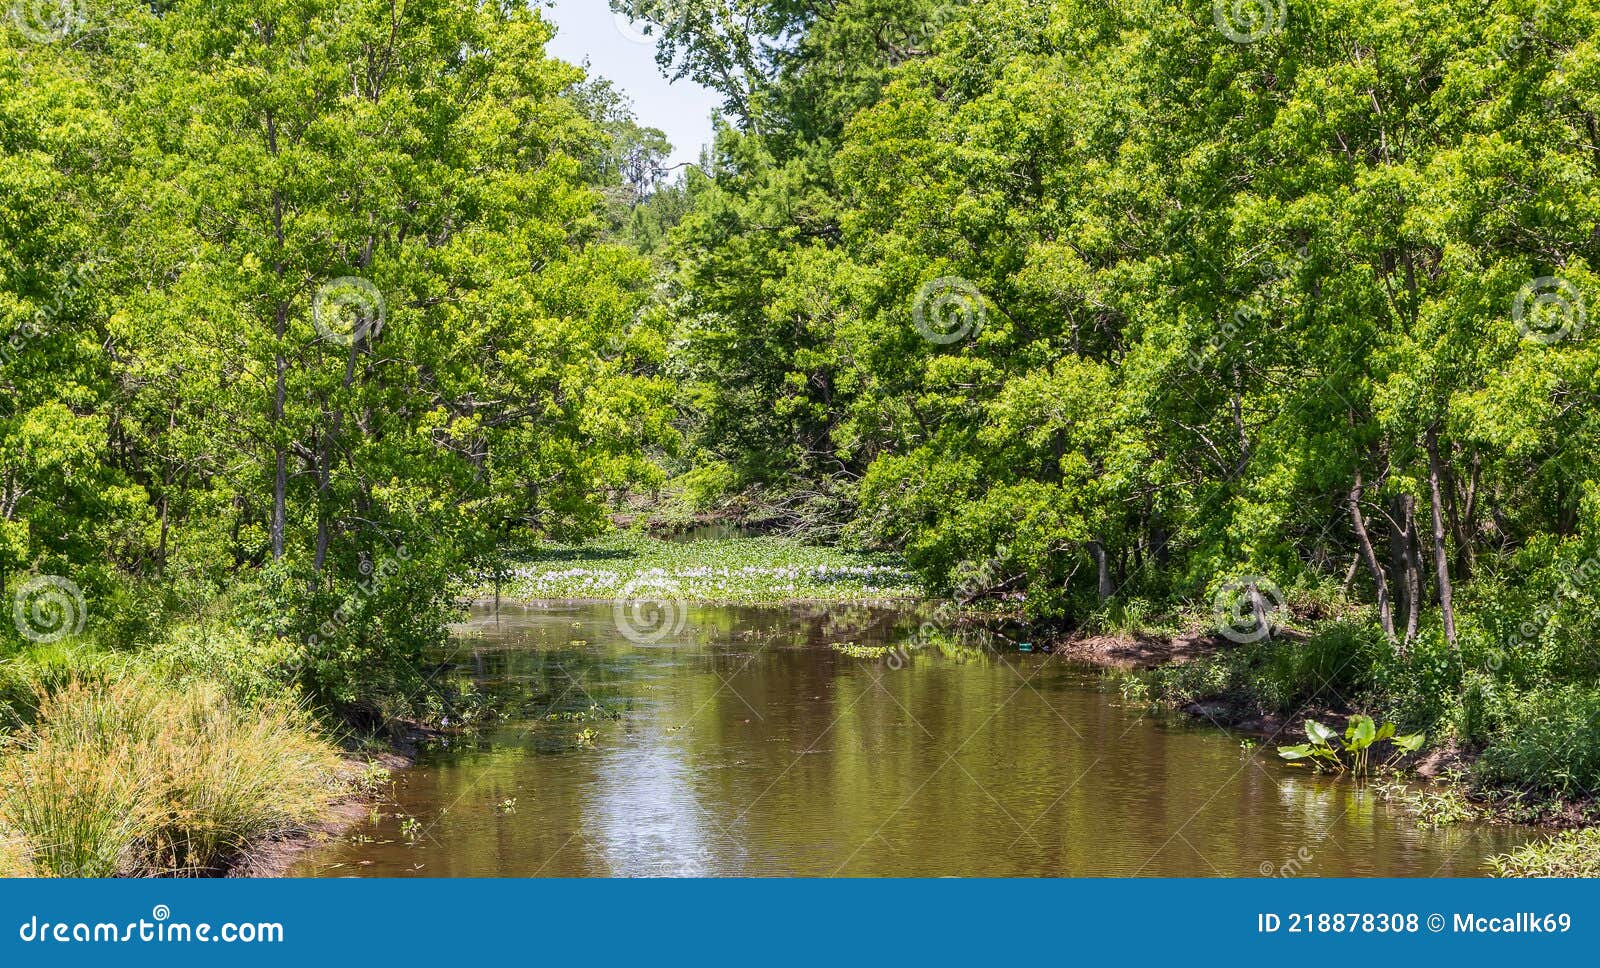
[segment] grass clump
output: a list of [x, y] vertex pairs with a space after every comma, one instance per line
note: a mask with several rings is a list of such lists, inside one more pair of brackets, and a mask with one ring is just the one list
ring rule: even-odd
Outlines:
[[1488, 863], [1495, 877], [1550, 878], [1562, 877], [1583, 878], [1600, 877], [1600, 827], [1562, 832], [1549, 839], [1525, 845], [1509, 853], [1492, 858]]
[[0, 823], [20, 835], [30, 864], [41, 873], [58, 876], [202, 875], [219, 873], [258, 839], [300, 828], [314, 820], [339, 795], [339, 752], [317, 734], [298, 708], [269, 702], [251, 707], [232, 702], [214, 683], [191, 683], [179, 691], [160, 679], [139, 674], [111, 683], [72, 683], [39, 700], [36, 718], [10, 741], [13, 747], [0, 763]]

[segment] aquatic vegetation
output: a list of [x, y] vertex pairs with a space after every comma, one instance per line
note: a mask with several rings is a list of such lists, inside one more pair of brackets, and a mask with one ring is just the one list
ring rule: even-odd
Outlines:
[[1377, 744], [1387, 741], [1392, 745], [1392, 755], [1381, 765], [1387, 767], [1406, 754], [1420, 749], [1426, 739], [1424, 734], [1397, 735], [1397, 729], [1391, 721], [1379, 727], [1370, 716], [1358, 715], [1351, 718], [1342, 738], [1332, 729], [1310, 719], [1305, 721], [1305, 729], [1309, 742], [1305, 744], [1278, 747], [1278, 756], [1294, 764], [1309, 764], [1316, 768], [1365, 775], [1370, 771], [1370, 754]]
[[[507, 565], [501, 573], [500, 595], [523, 600], [615, 599], [654, 596], [666, 600], [728, 604], [754, 604], [793, 601], [845, 602], [908, 599], [922, 595], [917, 583], [896, 558], [814, 546], [779, 538], [737, 538], [671, 542], [626, 532], [581, 547], [553, 546], [533, 550]], [[472, 591], [479, 596], [493, 595], [493, 576], [481, 576]]]
[[501, 800], [496, 806], [497, 811], [503, 815], [512, 815], [516, 813], [518, 799], [513, 797]]
[[544, 718], [550, 722], [576, 722], [611, 721], [620, 719], [623, 715], [618, 711], [606, 709], [597, 703], [592, 703], [588, 708], [581, 710], [565, 710], [548, 713]]
[[853, 658], [868, 659], [883, 659], [895, 651], [895, 647], [888, 645], [861, 645], [854, 643], [837, 643], [830, 643], [830, 648], [834, 651]]
[[392, 771], [382, 763], [375, 761], [369, 761], [361, 769], [351, 783], [353, 789], [368, 794], [375, 794], [388, 787], [393, 781]]
[[1473, 805], [1459, 789], [1447, 788], [1438, 790], [1425, 790], [1413, 794], [1405, 801], [1415, 816], [1417, 825], [1424, 829], [1437, 829], [1479, 818], [1483, 813]]
[[424, 832], [423, 824], [417, 817], [408, 815], [401, 818], [400, 831], [409, 843], [414, 845]]

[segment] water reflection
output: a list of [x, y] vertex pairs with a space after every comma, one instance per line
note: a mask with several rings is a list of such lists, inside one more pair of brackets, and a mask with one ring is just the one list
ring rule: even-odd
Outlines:
[[[691, 608], [683, 634], [657, 648], [638, 648], [618, 635], [608, 604], [479, 611], [458, 634], [455, 674], [470, 678], [516, 715], [485, 735], [434, 750], [397, 785], [396, 806], [349, 841], [306, 860], [300, 873], [447, 876], [944, 876], [1474, 875], [1485, 857], [1521, 840], [1518, 830], [1476, 827], [1423, 832], [1370, 788], [1292, 771], [1264, 750], [1242, 750], [1237, 737], [1151, 717], [1100, 687], [1098, 673], [1046, 656], [956, 648], [898, 650], [881, 658], [851, 658], [830, 644], [899, 645], [911, 638], [919, 616], [891, 609]], [[415, 816], [426, 834], [408, 840], [401, 824]]]

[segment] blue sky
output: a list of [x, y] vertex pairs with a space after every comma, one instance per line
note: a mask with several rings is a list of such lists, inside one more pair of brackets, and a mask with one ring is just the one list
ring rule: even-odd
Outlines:
[[671, 163], [697, 160], [702, 146], [710, 141], [712, 130], [711, 115], [720, 101], [714, 94], [687, 80], [669, 84], [655, 63], [653, 42], [625, 25], [612, 13], [606, 0], [542, 0], [544, 15], [558, 26], [558, 34], [548, 49], [557, 57], [575, 63], [589, 62], [592, 73], [607, 77], [632, 98], [640, 123], [662, 129], [674, 145]]

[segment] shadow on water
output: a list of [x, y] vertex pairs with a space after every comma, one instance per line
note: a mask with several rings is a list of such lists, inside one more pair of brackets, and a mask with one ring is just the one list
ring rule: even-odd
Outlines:
[[[1524, 831], [1477, 826], [1425, 831], [1370, 787], [1290, 770], [1263, 748], [1245, 749], [1236, 736], [1147, 714], [1102, 687], [1099, 672], [1050, 656], [960, 646], [909, 648], [919, 614], [885, 607], [687, 608], [681, 630], [649, 648], [626, 640], [609, 605], [592, 603], [477, 610], [457, 632], [452, 674], [471, 680], [509, 714], [493, 728], [433, 747], [404, 775], [379, 819], [303, 862], [297, 872], [310, 875], [525, 876], [724, 875], [961, 876], [1456, 876], [1481, 874], [1484, 858], [1520, 843]], [[871, 658], [845, 656], [834, 644], [853, 645]]]

